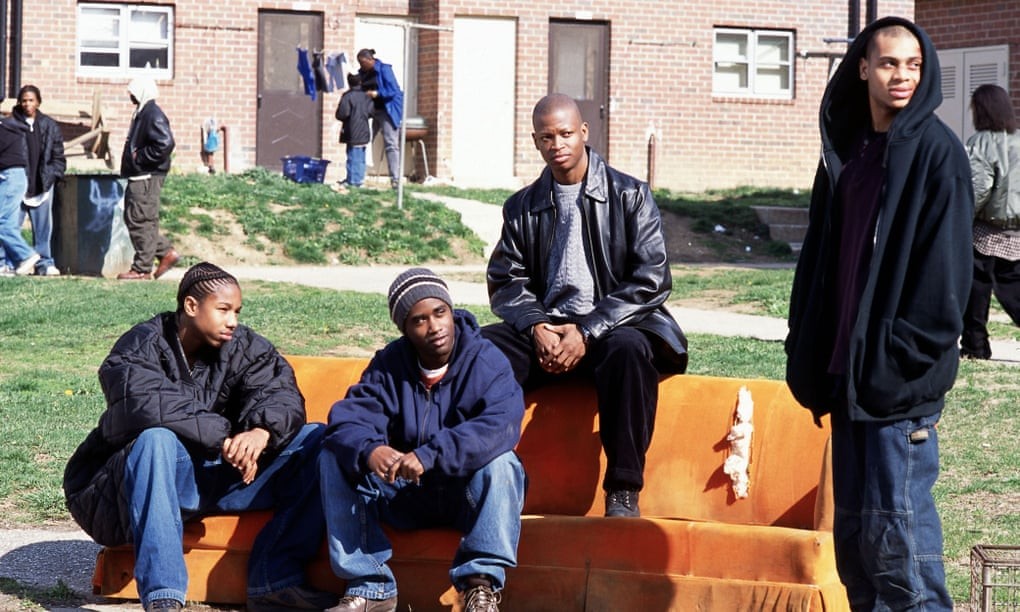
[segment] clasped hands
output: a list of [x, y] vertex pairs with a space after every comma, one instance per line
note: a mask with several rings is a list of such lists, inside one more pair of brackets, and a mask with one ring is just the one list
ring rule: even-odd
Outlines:
[[240, 471], [244, 483], [249, 484], [255, 479], [258, 468], [258, 459], [266, 448], [270, 439], [270, 433], [265, 429], [257, 427], [228, 438], [223, 441], [222, 457], [231, 465]]
[[542, 370], [554, 374], [559, 374], [571, 371], [577, 366], [586, 353], [586, 347], [582, 333], [576, 324], [568, 323], [556, 325], [549, 323], [539, 323], [532, 328], [533, 343], [536, 357]]
[[425, 470], [417, 456], [414, 452], [403, 453], [387, 445], [383, 445], [373, 449], [368, 458], [367, 463], [368, 469], [377, 476], [389, 483], [393, 483], [398, 477], [411, 482], [418, 483]]

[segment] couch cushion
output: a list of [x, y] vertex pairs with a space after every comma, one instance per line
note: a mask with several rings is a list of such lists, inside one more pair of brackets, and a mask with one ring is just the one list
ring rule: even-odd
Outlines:
[[[814, 526], [815, 501], [828, 429], [816, 427], [809, 412], [799, 407], [784, 383], [770, 380], [746, 380], [686, 375], [666, 377], [660, 384], [655, 431], [646, 461], [645, 487], [640, 496], [642, 515], [755, 525], [773, 525], [808, 529]], [[566, 384], [543, 387], [527, 394], [524, 428], [518, 450], [530, 479], [525, 509], [526, 513], [600, 516], [604, 510], [604, 496], [600, 486], [606, 463], [599, 440], [595, 391], [584, 385]], [[730, 449], [726, 437], [732, 425], [740, 386], [747, 385], [754, 402], [749, 496], [738, 500], [722, 467]]]
[[[773, 525], [807, 529], [814, 527], [816, 495], [829, 426], [816, 427], [809, 412], [799, 406], [783, 382], [686, 375], [664, 377], [659, 386], [659, 401], [655, 429], [646, 464], [646, 485], [639, 502], [644, 515], [755, 525]], [[590, 385], [569, 382], [542, 387], [527, 394], [522, 438], [517, 448], [530, 479], [525, 513], [600, 516], [604, 510], [604, 496], [600, 486], [606, 463], [599, 440], [595, 394]], [[288, 356], [296, 371], [310, 421], [325, 422], [331, 404], [345, 395], [347, 387], [358, 381], [368, 359]], [[721, 469], [730, 449], [726, 437], [733, 423], [739, 388], [746, 384], [754, 403], [749, 497], [735, 499], [729, 479]]]

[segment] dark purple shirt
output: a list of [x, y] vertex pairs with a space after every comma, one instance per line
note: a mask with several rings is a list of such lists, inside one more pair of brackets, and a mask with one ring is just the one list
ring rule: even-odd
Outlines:
[[875, 226], [880, 206], [880, 196], [884, 178], [883, 163], [886, 147], [886, 134], [869, 131], [854, 146], [855, 154], [847, 161], [837, 182], [834, 215], [834, 234], [838, 240], [837, 248], [836, 279], [831, 298], [830, 307], [835, 315], [836, 333], [828, 370], [832, 374], [840, 375], [846, 373], [849, 344], [870, 262], [875, 235]]

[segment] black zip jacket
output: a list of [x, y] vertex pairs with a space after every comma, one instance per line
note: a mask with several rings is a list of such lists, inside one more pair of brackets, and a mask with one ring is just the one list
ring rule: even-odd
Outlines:
[[[618, 326], [632, 326], [650, 333], [661, 341], [655, 348], [663, 372], [685, 372], [687, 363], [687, 341], [680, 327], [665, 307], [672, 283], [659, 212], [647, 184], [609, 167], [595, 151], [587, 148], [588, 162], [581, 208], [587, 233], [584, 237], [594, 276], [596, 305], [593, 311], [576, 322], [596, 339]], [[546, 308], [540, 300], [547, 286], [548, 264], [555, 231], [556, 211], [552, 196], [553, 182], [551, 171], [545, 167], [537, 181], [517, 192], [503, 205], [503, 227], [501, 237], [490, 258], [487, 273], [488, 289], [493, 312], [522, 334], [536, 324], [551, 321]]]
[[165, 175], [169, 172], [171, 165], [171, 154], [176, 146], [168, 118], [154, 100], [149, 100], [139, 108], [131, 123], [121, 160], [121, 175], [126, 178], [148, 174]]
[[[36, 111], [34, 129], [39, 133], [40, 141], [40, 158], [37, 166], [30, 163], [33, 171], [37, 172], [39, 181], [38, 185], [39, 189], [36, 193], [26, 193], [30, 196], [45, 192], [64, 176], [66, 168], [66, 162], [62, 135], [59, 126], [55, 120], [40, 111]], [[27, 118], [19, 107], [15, 107], [13, 114], [16, 118], [27, 126]], [[28, 182], [31, 186], [31, 176]]]
[[[873, 22], [856, 38], [825, 91], [820, 112], [822, 155], [812, 190], [809, 227], [797, 265], [789, 310], [787, 381], [796, 399], [819, 418], [845, 399], [851, 421], [888, 421], [932, 415], [943, 408], [944, 396], [954, 383], [959, 361], [958, 342], [972, 275], [971, 220], [974, 202], [967, 156], [957, 137], [933, 113], [942, 101], [939, 63], [933, 44], [922, 30], [905, 19], [890, 17]], [[878, 28], [899, 24], [911, 30], [920, 42], [923, 54], [922, 77], [909, 104], [899, 112], [888, 130], [883, 182], [870, 264], [849, 342], [846, 378], [836, 381], [827, 373], [835, 328], [835, 305], [828, 303], [839, 254], [832, 219], [837, 180], [858, 134], [869, 128], [870, 115], [866, 81], [859, 79], [859, 60], [865, 56], [867, 42]]]

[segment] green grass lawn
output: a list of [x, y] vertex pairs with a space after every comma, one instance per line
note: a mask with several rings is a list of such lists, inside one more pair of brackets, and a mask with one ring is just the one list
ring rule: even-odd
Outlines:
[[[120, 283], [104, 279], [67, 277], [56, 279], [13, 278], [0, 281], [0, 437], [0, 506], [5, 527], [68, 521], [60, 484], [65, 461], [95, 422], [105, 405], [95, 372], [115, 340], [132, 325], [174, 305], [176, 286], [171, 283]], [[1020, 486], [1017, 406], [1020, 402], [1016, 367], [999, 363], [965, 361], [956, 387], [949, 395], [940, 430], [944, 471], [935, 491], [945, 526], [949, 581], [954, 599], [964, 601], [968, 596], [969, 549], [976, 543], [1005, 544], [1020, 542]], [[384, 296], [324, 290], [281, 283], [245, 282], [242, 321], [267, 336], [287, 354], [367, 355], [397, 335], [387, 316]], [[690, 336], [691, 373], [726, 376], [783, 379], [785, 363], [781, 343], [698, 334]], [[709, 281], [697, 281], [706, 290], [747, 299], [745, 291], [780, 295], [789, 288], [789, 270], [770, 270], [747, 275], [740, 271], [726, 272]], [[483, 323], [495, 320], [486, 309], [472, 309]]]
[[[66, 277], [52, 279], [0, 278], [0, 470], [0, 526], [26, 526], [68, 521], [61, 489], [62, 471], [69, 456], [95, 423], [104, 405], [95, 371], [116, 339], [132, 325], [174, 306], [176, 287], [172, 282], [124, 283], [94, 278]], [[481, 241], [442, 206], [410, 198], [403, 213], [395, 209], [392, 192], [367, 190], [343, 198], [322, 185], [298, 185], [261, 170], [228, 177], [173, 176], [167, 183], [163, 221], [177, 235], [221, 231], [219, 215], [229, 215], [244, 228], [253, 243], [282, 250], [291, 261], [317, 262], [335, 258], [358, 263], [422, 263], [457, 260], [458, 252], [481, 250]], [[973, 544], [1020, 544], [1020, 461], [1017, 366], [1000, 363], [964, 361], [955, 388], [949, 393], [940, 429], [943, 471], [935, 492], [944, 524], [950, 589], [956, 602], [968, 600], [969, 552]], [[283, 283], [245, 282], [242, 321], [272, 340], [286, 354], [366, 356], [396, 336], [382, 296], [324, 290]], [[741, 305], [749, 312], [785, 318], [793, 270], [676, 266], [672, 304], [686, 298]], [[786, 362], [781, 343], [698, 334], [690, 336], [691, 374], [783, 379]], [[659, 200], [710, 221], [722, 214], [753, 224], [745, 209], [751, 203], [798, 204], [802, 194], [737, 190], [727, 193], [692, 196], [656, 193]], [[441, 193], [499, 204], [510, 192], [442, 189]], [[995, 339], [1020, 339], [1016, 326], [995, 322], [989, 327]], [[472, 308], [482, 323], [495, 320], [486, 308]]]

